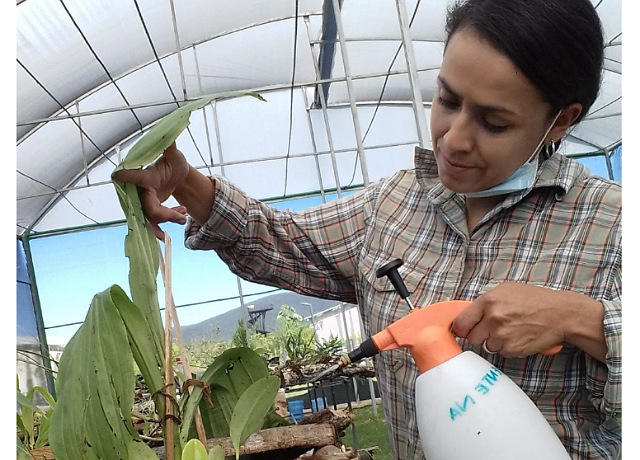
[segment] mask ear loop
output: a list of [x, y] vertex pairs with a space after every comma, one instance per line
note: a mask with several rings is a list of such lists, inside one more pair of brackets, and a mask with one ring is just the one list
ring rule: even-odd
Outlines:
[[555, 124], [560, 115], [562, 111], [561, 109], [556, 115], [554, 119], [548, 128], [534, 152], [534, 153], [540, 150], [545, 160], [552, 156], [556, 152], [559, 147], [560, 141], [556, 144], [556, 142], [551, 138], [549, 145], [543, 145], [545, 139]]

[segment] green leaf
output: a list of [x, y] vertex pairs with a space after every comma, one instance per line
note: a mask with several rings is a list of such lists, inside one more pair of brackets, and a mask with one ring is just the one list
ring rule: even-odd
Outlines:
[[121, 206], [125, 213], [129, 230], [125, 238], [125, 254], [130, 260], [129, 282], [132, 302], [137, 306], [148, 323], [152, 333], [152, 344], [156, 347], [158, 356], [164, 357], [164, 331], [158, 302], [157, 287], [157, 277], [159, 266], [159, 246], [154, 234], [144, 217], [136, 186], [114, 182]]
[[30, 410], [44, 414], [44, 410], [39, 407], [29, 398], [23, 394], [22, 394], [20, 390], [16, 390], [17, 394], [17, 403], [21, 405], [21, 410], [24, 410], [24, 408], [30, 409]]
[[207, 383], [211, 388], [213, 406], [209, 406], [205, 401], [201, 401], [203, 388], [195, 387], [191, 395], [184, 399], [183, 410], [183, 423], [181, 427], [181, 437], [184, 442], [193, 436], [193, 417], [195, 413], [195, 409], [199, 406], [207, 434], [213, 437], [228, 437], [230, 416], [240, 395], [255, 382], [269, 375], [268, 365], [265, 360], [252, 349], [245, 347], [228, 349], [215, 359], [202, 376], [201, 380]]
[[[229, 426], [233, 413], [234, 408], [237, 402], [238, 398], [222, 387], [214, 385], [210, 387], [211, 392], [210, 397], [211, 402], [210, 406], [207, 400], [202, 400], [200, 404], [201, 411], [200, 411], [207, 438], [220, 438], [229, 436]], [[188, 437], [196, 436], [195, 427], [192, 427]]]
[[135, 460], [158, 460], [158, 456], [154, 452], [148, 445], [143, 442], [134, 440], [130, 440], [127, 451], [128, 453], [128, 458]]
[[240, 397], [234, 409], [234, 412], [230, 424], [230, 437], [236, 452], [236, 460], [239, 459], [239, 455], [240, 447], [249, 436], [259, 430], [263, 426], [265, 416], [274, 403], [275, 397], [280, 386], [280, 379], [276, 376], [270, 376], [262, 379], [251, 385]]
[[40, 425], [38, 431], [38, 436], [36, 441], [33, 448], [41, 448], [47, 446], [49, 443], [49, 432], [51, 419], [53, 412], [53, 407], [46, 412], [45, 416], [40, 417]]
[[116, 168], [113, 172], [123, 169], [137, 169], [148, 165], [160, 156], [177, 138], [189, 124], [189, 117], [192, 111], [202, 108], [214, 100], [226, 99], [248, 95], [264, 101], [260, 95], [254, 92], [238, 91], [233, 91], [209, 95], [188, 103], [177, 109], [165, 116], [157, 123], [132, 147], [123, 163]]
[[126, 329], [113, 301], [112, 293], [121, 289], [113, 287], [95, 295], [83, 324], [69, 342], [60, 360], [57, 380], [58, 400], [52, 414], [49, 432], [51, 447], [56, 458], [74, 458], [127, 459], [128, 442], [138, 436], [132, 424], [130, 415], [133, 404], [135, 381], [132, 356]]
[[17, 402], [21, 405], [20, 412], [17, 416], [17, 423], [18, 427], [22, 432], [27, 446], [32, 447], [35, 439], [35, 431], [34, 412], [39, 412], [40, 408], [27, 397], [22, 394], [18, 389], [17, 391]]
[[182, 460], [208, 460], [208, 456], [207, 451], [205, 447], [199, 439], [190, 439], [186, 444], [184, 448], [182, 456]]
[[[127, 220], [129, 230], [125, 240], [125, 254], [130, 260], [129, 278], [131, 294], [131, 301], [121, 288], [115, 285], [94, 297], [84, 322], [67, 345], [59, 363], [58, 378], [58, 399], [55, 410], [50, 413], [50, 422], [44, 425], [44, 434], [48, 432], [55, 458], [73, 459], [98, 458], [102, 460], [135, 458], [155, 458], [148, 446], [137, 441], [138, 435], [132, 424], [130, 415], [133, 402], [135, 383], [133, 360], [137, 363], [150, 390], [154, 393], [163, 388], [164, 336], [157, 294], [157, 279], [160, 255], [158, 243], [143, 214], [136, 187], [132, 185], [115, 182], [116, 191]], [[133, 147], [124, 162], [115, 169], [142, 167], [154, 161], [177, 137], [188, 125], [191, 111], [201, 108], [213, 100], [248, 94], [261, 99], [257, 94], [233, 92], [209, 96], [187, 104], [161, 120]], [[252, 368], [238, 373], [236, 381], [222, 378], [222, 383], [233, 392], [227, 403], [249, 384], [256, 373]], [[22, 426], [33, 425], [33, 409], [27, 407], [27, 424], [21, 419]], [[176, 451], [180, 455], [180, 432], [175, 431]], [[162, 414], [163, 398], [157, 398], [156, 412]]]
[[29, 392], [29, 394], [35, 394], [36, 391], [41, 394], [42, 397], [46, 400], [50, 407], [55, 407], [56, 403], [55, 399], [53, 397], [46, 388], [45, 388], [41, 386], [33, 386]]
[[[43, 446], [48, 443], [48, 432], [49, 420], [47, 414], [51, 414], [51, 409], [47, 412], [38, 406], [34, 402], [35, 393], [37, 392], [41, 394], [52, 409], [55, 406], [56, 402], [48, 391], [44, 387], [38, 386], [34, 386], [29, 389], [26, 396], [22, 394], [19, 388], [19, 381], [17, 381], [17, 402], [20, 406], [20, 412], [17, 416], [17, 426], [23, 433], [27, 446], [31, 448], [35, 448]], [[39, 420], [40, 426], [36, 436], [36, 420]]]
[[163, 366], [163, 354], [155, 345], [153, 330], [142, 314], [139, 308], [129, 299], [124, 291], [119, 286], [114, 285], [111, 291], [114, 304], [117, 308], [124, 325], [126, 329], [131, 351], [146, 384], [153, 394], [164, 386]]
[[17, 460], [33, 460], [32, 456], [30, 454], [29, 450], [24, 444], [20, 438], [21, 437], [17, 436]]
[[214, 445], [209, 451], [209, 453], [208, 460], [224, 460], [225, 456], [225, 451], [223, 447], [219, 445]]

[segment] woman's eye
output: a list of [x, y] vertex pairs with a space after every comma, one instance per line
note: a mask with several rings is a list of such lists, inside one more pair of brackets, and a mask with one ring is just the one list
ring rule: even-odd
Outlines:
[[500, 125], [491, 123], [485, 119], [483, 119], [482, 122], [483, 126], [489, 131], [493, 133], [498, 133], [502, 132], [506, 130], [508, 126], [504, 125]]
[[455, 102], [451, 100], [446, 99], [440, 96], [438, 99], [439, 104], [448, 109], [454, 109], [458, 106], [457, 102]]

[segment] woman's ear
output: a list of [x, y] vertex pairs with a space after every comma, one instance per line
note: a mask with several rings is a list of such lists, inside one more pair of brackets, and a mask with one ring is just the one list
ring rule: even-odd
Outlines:
[[552, 139], [557, 142], [564, 137], [568, 128], [572, 125], [582, 112], [582, 104], [575, 102], [562, 109], [547, 137], [545, 141], [545, 145], [549, 143]]

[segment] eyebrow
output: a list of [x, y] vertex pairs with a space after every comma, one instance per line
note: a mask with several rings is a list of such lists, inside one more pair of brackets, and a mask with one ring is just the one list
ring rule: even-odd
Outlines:
[[[502, 106], [498, 106], [481, 104], [473, 103], [472, 105], [477, 109], [484, 112], [497, 112], [507, 114], [516, 114], [511, 110]], [[445, 90], [453, 95], [458, 98], [460, 98], [460, 95], [452, 89], [450, 85], [440, 76], [438, 76], [437, 79], [440, 84]]]

